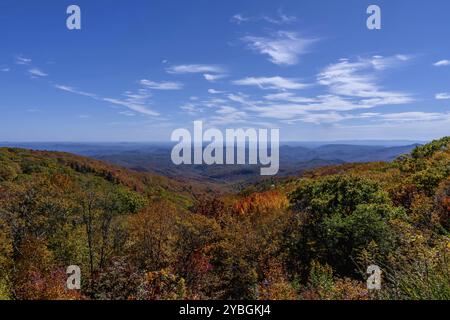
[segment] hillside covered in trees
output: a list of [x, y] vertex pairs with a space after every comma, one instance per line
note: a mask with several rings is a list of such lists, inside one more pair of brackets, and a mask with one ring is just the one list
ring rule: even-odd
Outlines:
[[[0, 299], [333, 299], [450, 299], [450, 138], [444, 138], [426, 145], [416, 147], [412, 152], [389, 163], [379, 162], [328, 166], [308, 171], [299, 176], [256, 184], [237, 194], [216, 195], [206, 189], [179, 183], [163, 177], [131, 171], [99, 161], [63, 153], [34, 151], [0, 147]], [[368, 292], [366, 268], [374, 263], [382, 269], [382, 290]], [[65, 289], [68, 265], [79, 265], [82, 272], [82, 287], [80, 291]]]

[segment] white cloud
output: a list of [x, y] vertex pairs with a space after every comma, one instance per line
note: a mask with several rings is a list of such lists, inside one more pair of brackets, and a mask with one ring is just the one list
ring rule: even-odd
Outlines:
[[228, 106], [220, 106], [216, 111], [216, 115], [211, 117], [209, 122], [211, 126], [236, 125], [235, 124], [247, 122], [248, 114], [244, 111], [239, 110], [236, 108]]
[[[248, 115], [246, 111], [231, 105], [229, 100], [222, 99], [218, 98], [214, 98], [195, 102], [190, 102], [183, 105], [179, 108], [184, 112], [192, 116], [197, 116], [204, 113], [205, 117], [203, 120], [207, 122], [208, 126], [234, 125], [234, 124], [247, 122]], [[254, 119], [252, 119], [253, 124]]]
[[339, 122], [353, 118], [353, 116], [349, 115], [342, 115], [336, 112], [332, 112], [328, 113], [312, 113], [306, 114], [297, 120], [307, 123], [319, 124], [326, 123], [334, 123]]
[[[298, 121], [317, 124], [322, 123], [331, 123], [354, 119], [367, 119], [376, 117], [378, 113], [365, 113], [357, 115], [345, 113], [355, 110], [369, 109], [384, 105], [394, 105], [410, 103], [415, 100], [407, 93], [385, 90], [378, 85], [379, 75], [385, 70], [396, 66], [407, 60], [406, 56], [398, 56], [388, 57], [377, 56], [367, 59], [360, 59], [353, 61], [342, 59], [338, 62], [327, 67], [317, 75], [318, 84], [323, 85], [328, 92], [309, 97], [298, 96], [291, 92], [281, 92], [263, 96], [264, 100], [253, 100], [242, 94], [229, 94], [228, 98], [232, 101], [241, 105], [244, 110], [258, 117], [270, 118], [286, 122], [294, 122]], [[273, 78], [248, 78], [236, 81], [235, 84], [246, 85], [256, 85], [262, 88], [275, 88], [284, 90], [303, 87], [297, 86], [297, 82], [288, 83], [275, 77]], [[377, 117], [377, 119], [386, 121], [394, 119], [395, 115], [388, 118]], [[405, 114], [406, 120], [419, 114]]]
[[439, 113], [417, 112], [406, 112], [382, 114], [378, 113], [363, 113], [354, 115], [350, 114], [341, 114], [334, 112], [328, 113], [308, 113], [296, 119], [286, 121], [287, 123], [291, 123], [299, 121], [316, 124], [327, 123], [334, 123], [352, 119], [371, 119], [375, 121], [372, 125], [377, 125], [381, 122], [386, 124], [391, 123], [399, 124], [400, 123], [415, 123], [441, 121], [450, 121], [450, 113]]
[[28, 58], [21, 56], [17, 56], [15, 62], [17, 63], [15, 64], [22, 65], [28, 65], [33, 61], [29, 58]]
[[152, 96], [150, 92], [145, 88], [140, 88], [136, 92], [128, 91], [127, 91], [122, 95], [127, 98], [125, 99], [129, 102], [135, 104], [139, 104], [143, 105], [147, 104], [148, 100]]
[[130, 111], [121, 111], [117, 113], [123, 115], [130, 117], [136, 116], [134, 115], [136, 114]]
[[[359, 104], [347, 99], [338, 96], [328, 95], [322, 95], [312, 98], [299, 97], [289, 94], [285, 95], [281, 94], [279, 95], [270, 95], [264, 97], [270, 102], [258, 103], [254, 104], [248, 107], [263, 117], [272, 117], [278, 119], [294, 119], [300, 115], [303, 117], [298, 120], [306, 119], [310, 119], [306, 122], [312, 122], [316, 123], [321, 119], [325, 120], [330, 117], [334, 120], [332, 121], [327, 120], [326, 122], [333, 122], [348, 119], [348, 116], [335, 116], [340, 112], [349, 111], [359, 109], [371, 108], [373, 106]], [[319, 113], [324, 116], [311, 112], [323, 112], [326, 111], [330, 111], [327, 113]]]
[[69, 86], [63, 85], [59, 85], [58, 84], [54, 85], [55, 88], [68, 92], [89, 97], [95, 99], [100, 99], [97, 95], [79, 90], [78, 90], [75, 88]]
[[240, 24], [244, 22], [247, 22], [253, 19], [249, 17], [245, 17], [241, 14], [235, 14], [231, 19], [231, 21], [237, 24]]
[[372, 75], [364, 74], [360, 74], [361, 70], [367, 69], [371, 67], [371, 62], [364, 61], [352, 62], [343, 59], [339, 62], [331, 65], [325, 68], [318, 76], [318, 83], [329, 87], [332, 93], [347, 96], [366, 97], [364, 98], [373, 97], [379, 89], [373, 83], [375, 79]]
[[213, 81], [219, 80], [226, 77], [226, 75], [224, 74], [203, 74], [204, 78], [208, 81], [215, 82]]
[[213, 94], [220, 94], [225, 92], [214, 89], [208, 89], [208, 93]]
[[10, 68], [8, 67], [2, 67], [0, 70], [2, 72], [9, 72], [10, 70]]
[[435, 99], [440, 100], [450, 100], [450, 93], [439, 93], [435, 95]]
[[411, 56], [409, 55], [400, 54], [396, 55], [396, 58], [402, 61], [407, 61], [411, 60]]
[[211, 108], [217, 107], [223, 105], [227, 103], [227, 100], [219, 98], [213, 98], [202, 102], [204, 106]]
[[313, 98], [295, 96], [293, 93], [287, 92], [281, 92], [283, 93], [270, 94], [263, 97], [268, 100], [280, 101], [284, 101], [298, 103], [308, 103], [317, 102], [317, 99]]
[[123, 99], [106, 98], [102, 98], [103, 101], [122, 106], [126, 107], [133, 111], [147, 115], [152, 116], [157, 116], [160, 114], [159, 113], [149, 109], [148, 107], [142, 104], [138, 104], [133, 102], [128, 99], [122, 100]]
[[391, 122], [414, 122], [431, 121], [450, 120], [450, 113], [438, 113], [416, 112], [403, 112], [399, 113], [395, 113], [381, 114], [376, 117], [386, 121]]
[[204, 112], [205, 110], [204, 108], [195, 103], [188, 103], [181, 106], [180, 109], [187, 113], [191, 115], [196, 115], [196, 114]]
[[[247, 110], [253, 112], [258, 116], [289, 121], [300, 121], [312, 123], [329, 123], [364, 117], [369, 118], [375, 116], [368, 113], [358, 116], [341, 113], [361, 109], [368, 109], [383, 105], [407, 104], [415, 100], [407, 93], [383, 90], [377, 83], [379, 73], [388, 68], [396, 66], [406, 59], [405, 57], [386, 57], [376, 56], [368, 59], [360, 59], [354, 62], [347, 59], [342, 59], [338, 62], [327, 67], [316, 76], [319, 84], [325, 86], [329, 92], [328, 94], [320, 94], [313, 97], [307, 97], [297, 96], [290, 92], [283, 92], [264, 96], [265, 101], [252, 101], [241, 95], [229, 95], [229, 99], [240, 104]], [[258, 84], [262, 87], [261, 81], [247, 80], [242, 84]]]
[[144, 89], [139, 89], [137, 93], [133, 93], [128, 91], [124, 94], [125, 99], [119, 99], [104, 97], [99, 96], [95, 94], [82, 91], [72, 87], [63, 85], [55, 85], [55, 88], [68, 92], [79, 95], [88, 97], [96, 100], [110, 103], [114, 105], [122, 106], [139, 113], [151, 116], [158, 116], [158, 113], [148, 108], [146, 104], [147, 100], [151, 95]]
[[395, 67], [401, 64], [410, 60], [411, 60], [411, 56], [407, 55], [400, 54], [393, 56], [389, 57], [385, 57], [378, 55], [374, 56], [370, 59], [365, 60], [372, 64], [373, 68], [376, 70], [383, 70]]
[[379, 101], [374, 101], [372, 104], [362, 100], [361, 101], [334, 95], [320, 95], [313, 98], [307, 98], [299, 97], [289, 94], [283, 94], [270, 96], [265, 96], [266, 101], [253, 101], [244, 96], [230, 94], [229, 99], [242, 105], [244, 109], [255, 114], [260, 117], [282, 120], [295, 121], [301, 121], [311, 123], [328, 123], [342, 121], [351, 119], [372, 118], [378, 115], [378, 113], [363, 113], [359, 115], [341, 114], [348, 111], [374, 108]]
[[266, 16], [253, 17], [245, 16], [242, 14], [236, 14], [231, 18], [231, 22], [233, 22], [239, 25], [242, 23], [246, 22], [250, 22], [263, 21], [278, 25], [289, 24], [294, 22], [298, 19], [294, 16], [290, 16], [286, 14], [280, 9], [278, 12], [277, 16], [270, 16], [264, 15]]
[[149, 101], [150, 96], [151, 98], [151, 93], [145, 88], [139, 88], [136, 92], [128, 91], [123, 94], [125, 99], [101, 98], [101, 100], [111, 103], [116, 105], [123, 106], [135, 112], [151, 116], [157, 116], [160, 114], [152, 110], [148, 107]]
[[353, 61], [347, 59], [343, 59], [323, 69], [317, 76], [317, 82], [327, 91], [313, 96], [299, 96], [292, 92], [283, 90], [303, 89], [306, 85], [295, 79], [278, 77], [250, 77], [234, 81], [235, 85], [248, 85], [257, 86], [264, 89], [275, 89], [283, 91], [277, 93], [264, 95], [262, 100], [254, 99], [242, 93], [234, 93], [226, 94], [231, 104], [239, 105], [239, 112], [245, 112], [250, 119], [263, 118], [277, 120], [283, 123], [294, 123], [301, 122], [315, 124], [328, 123], [328, 124], [351, 120], [364, 119], [375, 121], [404, 121], [410, 121], [414, 119], [433, 119], [443, 114], [419, 114], [415, 113], [393, 114], [383, 117], [380, 113], [368, 112], [359, 114], [349, 113], [350, 111], [374, 108], [378, 106], [404, 104], [414, 101], [410, 94], [396, 91], [388, 91], [378, 85], [380, 74], [387, 69], [396, 67], [411, 59], [408, 55], [398, 55], [389, 57], [375, 56], [370, 58]]
[[216, 112], [216, 113], [221, 114], [226, 114], [235, 112], [239, 111], [234, 107], [226, 106], [220, 106]]
[[437, 67], [446, 66], [450, 66], [450, 60], [442, 60], [438, 61], [436, 63], [432, 64]]
[[41, 70], [37, 68], [33, 68], [29, 70], [28, 69], [29, 74], [34, 77], [45, 77], [49, 75], [47, 74]]
[[280, 25], [285, 24], [289, 24], [294, 22], [298, 20], [297, 19], [295, 16], [290, 16], [286, 14], [285, 14], [280, 10], [277, 17], [263, 16], [263, 19], [266, 21], [271, 23]]
[[263, 55], [268, 55], [271, 62], [278, 65], [293, 65], [298, 64], [299, 56], [306, 53], [309, 48], [316, 40], [302, 38], [295, 32], [279, 31], [269, 37], [264, 37], [248, 36], [241, 39], [246, 42], [249, 48]]
[[225, 73], [225, 71], [222, 67], [217, 65], [197, 64], [187, 64], [185, 65], [178, 65], [172, 66], [166, 69], [167, 72], [171, 74], [186, 74], [193, 73], [214, 74], [220, 74]]
[[401, 60], [397, 57], [391, 57], [385, 58], [377, 56], [370, 59], [362, 59], [352, 62], [347, 59], [342, 59], [338, 62], [327, 67], [317, 76], [318, 83], [328, 87], [331, 93], [337, 95], [363, 99], [359, 104], [368, 105], [375, 105], [402, 104], [413, 102], [415, 100], [408, 94], [400, 92], [386, 91], [380, 88], [377, 83], [377, 73], [374, 71], [380, 71], [396, 65]]
[[150, 89], [159, 90], [179, 90], [183, 88], [183, 84], [178, 82], [155, 82], [150, 80], [144, 79], [139, 81], [140, 84], [145, 87]]
[[[217, 98], [210, 98], [212, 99], [208, 99], [200, 101], [197, 99], [193, 101], [187, 103], [181, 106], [180, 109], [189, 114], [194, 115], [204, 112], [209, 108], [209, 109], [216, 110], [224, 105], [224, 104], [228, 101], [223, 99]], [[211, 88], [209, 91], [212, 90]]]
[[248, 100], [248, 96], [245, 95], [240, 93], [236, 94], [235, 94], [232, 93], [227, 96], [229, 100], [245, 105], [254, 105], [254, 102]]
[[289, 90], [303, 89], [308, 86], [306, 84], [300, 83], [295, 79], [285, 78], [278, 76], [272, 77], [249, 77], [238, 80], [232, 82], [236, 85], [247, 86], [257, 86], [262, 89], [278, 89], [284, 90], [291, 89]]

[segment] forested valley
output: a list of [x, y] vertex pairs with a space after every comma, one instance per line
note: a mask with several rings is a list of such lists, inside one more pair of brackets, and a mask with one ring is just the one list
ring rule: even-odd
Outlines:
[[[446, 137], [415, 148], [412, 152], [393, 161], [335, 165], [309, 170], [298, 176], [285, 177], [255, 184], [237, 193], [216, 193], [197, 182], [191, 185], [148, 173], [137, 172], [96, 160], [59, 152], [36, 151], [14, 148], [0, 148], [0, 299], [124, 299], [128, 300], [183, 299], [262, 299], [266, 300], [317, 299], [365, 300], [370, 299], [450, 299], [450, 138]], [[368, 291], [366, 282], [368, 265], [378, 265], [382, 271], [382, 289]], [[81, 290], [66, 289], [66, 268], [71, 265], [81, 266]]]

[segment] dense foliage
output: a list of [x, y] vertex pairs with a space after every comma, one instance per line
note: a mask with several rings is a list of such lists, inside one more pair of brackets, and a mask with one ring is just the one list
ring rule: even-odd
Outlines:
[[[392, 163], [349, 164], [325, 167], [304, 173], [301, 177], [286, 179], [251, 188], [237, 195], [217, 195], [197, 192], [192, 188], [161, 177], [130, 171], [93, 160], [67, 154], [4, 148], [0, 149], [0, 299], [450, 299], [450, 137], [417, 148], [409, 155], [403, 156]], [[373, 263], [382, 269], [382, 290], [368, 292], [366, 268]], [[79, 265], [82, 272], [82, 290], [66, 289], [66, 268], [70, 265]]]

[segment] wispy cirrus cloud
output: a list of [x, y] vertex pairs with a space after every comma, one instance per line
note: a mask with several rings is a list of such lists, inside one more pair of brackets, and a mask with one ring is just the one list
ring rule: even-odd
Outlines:
[[133, 111], [143, 114], [151, 116], [158, 116], [159, 113], [150, 109], [147, 105], [148, 104], [147, 100], [151, 95], [144, 89], [139, 89], [137, 93], [135, 93], [128, 91], [123, 95], [126, 98], [118, 99], [116, 98], [102, 97], [96, 94], [83, 91], [70, 86], [56, 84], [54, 87], [60, 90], [87, 97], [97, 100], [128, 108]]
[[272, 77], [249, 77], [242, 79], [233, 81], [233, 84], [243, 86], [256, 86], [262, 89], [267, 89], [288, 90], [294, 90], [303, 89], [307, 87], [308, 85], [301, 83], [296, 79], [289, 78], [285, 78], [278, 76]]
[[28, 73], [33, 77], [47, 77], [48, 75], [48, 74], [37, 68], [32, 68], [28, 70]]
[[124, 110], [126, 111], [121, 111], [117, 113], [125, 116], [132, 117], [136, 115], [136, 114], [130, 111], [128, 111]]
[[[359, 105], [335, 96], [319, 96], [314, 103], [290, 103], [266, 101], [257, 101], [251, 102], [240, 96], [230, 96], [231, 99], [242, 104], [244, 109], [255, 113], [255, 116], [273, 119], [284, 120], [294, 119], [300, 116], [304, 117], [308, 115], [316, 113], [330, 112], [334, 113], [348, 111], [364, 108], [370, 108], [370, 106]], [[338, 119], [344, 119], [342, 116]]]
[[[355, 114], [356, 110], [371, 109], [379, 106], [407, 104], [415, 100], [410, 93], [387, 90], [383, 88], [378, 84], [381, 73], [388, 69], [397, 67], [410, 60], [409, 56], [398, 55], [388, 57], [376, 56], [368, 58], [352, 60], [348, 59], [342, 59], [322, 69], [316, 76], [317, 82], [316, 90], [322, 88], [324, 92], [310, 96], [299, 96], [291, 91], [304, 88], [305, 84], [289, 79], [275, 77], [271, 78], [247, 78], [235, 81], [234, 84], [259, 86], [264, 89], [278, 89], [283, 91], [278, 93], [265, 95], [260, 99], [251, 99], [248, 95], [240, 93], [233, 93], [227, 94], [227, 98], [246, 112], [255, 117], [259, 117], [278, 120], [283, 122], [327, 123], [333, 123], [355, 119], [376, 119], [386, 121], [393, 121], [401, 116], [395, 114], [390, 117], [383, 118], [377, 113], [366, 113]], [[404, 113], [405, 119], [419, 119], [420, 113]], [[435, 113], [427, 118], [443, 116]]]
[[95, 99], [101, 99], [97, 95], [79, 90], [73, 87], [65, 85], [61, 85], [58, 84], [54, 85], [54, 87], [60, 90], [88, 97]]
[[293, 123], [299, 121], [316, 124], [327, 123], [336, 123], [344, 120], [361, 119], [366, 119], [366, 126], [385, 124], [397, 124], [418, 123], [429, 122], [450, 121], [450, 113], [442, 113], [422, 112], [416, 111], [418, 112], [409, 112], [387, 113], [384, 114], [378, 113], [342, 114], [334, 112], [326, 113], [305, 114], [301, 117], [289, 122]]
[[446, 60], [441, 60], [434, 63], [433, 65], [436, 67], [450, 66], [450, 60], [444, 59]]
[[148, 108], [146, 105], [137, 103], [129, 99], [124, 99], [106, 98], [102, 98], [103, 101], [128, 108], [133, 111], [143, 114], [151, 116], [157, 116], [160, 114], [159, 113]]
[[263, 55], [269, 56], [269, 61], [278, 65], [293, 65], [297, 64], [301, 55], [307, 53], [310, 48], [318, 39], [309, 39], [301, 37], [298, 33], [287, 31], [279, 31], [267, 37], [249, 36], [243, 37], [242, 40], [246, 43], [248, 48]]
[[121, 95], [126, 98], [127, 103], [128, 102], [134, 104], [141, 105], [145, 105], [149, 104], [149, 100], [152, 96], [151, 92], [149, 92], [149, 90], [145, 88], [140, 88], [136, 91], [127, 91]]
[[330, 112], [326, 113], [306, 113], [298, 118], [291, 120], [286, 121], [286, 123], [290, 123], [301, 122], [315, 124], [328, 124], [335, 123], [354, 118], [354, 116], [347, 114], [342, 114], [335, 112]]
[[223, 67], [218, 65], [202, 64], [185, 64], [181, 65], [177, 65], [171, 66], [166, 69], [166, 72], [170, 74], [195, 74], [199, 73], [203, 74], [204, 79], [210, 82], [214, 82], [221, 79], [227, 77], [227, 71]]
[[235, 23], [239, 25], [246, 22], [252, 22], [263, 21], [274, 24], [280, 25], [293, 23], [293, 22], [297, 21], [297, 17], [293, 16], [290, 16], [284, 13], [283, 10], [279, 9], [277, 15], [275, 16], [261, 15], [263, 16], [246, 16], [240, 13], [236, 14], [231, 18], [231, 22]]
[[18, 65], [27, 65], [31, 64], [32, 60], [31, 58], [28, 58], [21, 55], [15, 57], [15, 63]]
[[151, 116], [159, 116], [159, 113], [153, 110], [149, 106], [150, 102], [149, 101], [151, 94], [146, 88], [139, 88], [136, 92], [130, 91], [126, 91], [123, 95], [124, 98], [119, 99], [115, 98], [101, 98], [102, 101], [108, 102], [112, 104], [122, 106], [127, 108], [135, 112], [146, 115]]
[[268, 22], [279, 25], [288, 24], [292, 23], [297, 21], [297, 17], [293, 16], [290, 16], [280, 11], [276, 17], [267, 16], [263, 16], [262, 19]]
[[366, 104], [380, 105], [387, 104], [406, 104], [415, 100], [407, 93], [383, 90], [377, 83], [377, 74], [373, 71], [380, 71], [395, 66], [400, 62], [405, 61], [398, 57], [389, 57], [385, 58], [378, 56], [366, 59], [360, 59], [356, 61], [351, 61], [347, 59], [341, 59], [338, 63], [332, 64], [322, 70], [317, 76], [317, 80], [320, 85], [327, 86], [332, 94], [349, 97], [365, 99], [359, 102]]
[[[35, 78], [46, 77], [49, 75], [41, 69], [33, 66], [31, 64], [33, 59], [19, 55], [15, 57], [15, 64], [17, 65], [26, 66], [30, 69], [28, 69], [28, 74], [31, 78]], [[10, 71], [10, 67], [5, 69], [1, 71], [5, 71], [4, 72]]]
[[229, 124], [242, 123], [247, 116], [247, 113], [242, 110], [238, 110], [235, 106], [230, 106], [229, 101], [224, 99], [218, 98], [213, 98], [200, 101], [186, 103], [179, 108], [185, 113], [192, 116], [198, 116], [201, 114], [204, 116], [210, 126]]
[[372, 65], [375, 70], [380, 71], [396, 67], [413, 59], [413, 56], [409, 55], [401, 54], [397, 54], [397, 55], [385, 57], [380, 55], [376, 55], [369, 59], [366, 60]]
[[[148, 107], [149, 103], [148, 99], [152, 96], [148, 89], [167, 90], [173, 90], [181, 88], [180, 83], [170, 82], [153, 82], [149, 80], [142, 80], [138, 83], [142, 86], [135, 92], [127, 91], [123, 94], [123, 98], [117, 98], [103, 97], [97, 94], [81, 90], [71, 86], [59, 84], [53, 84], [53, 87], [59, 90], [86, 97], [99, 101], [107, 102], [111, 104], [125, 107], [135, 112], [151, 116], [159, 116], [158, 112], [154, 111]], [[49, 75], [37, 67], [31, 67], [28, 70], [28, 74], [33, 78], [47, 77]], [[32, 60], [21, 56], [16, 56], [16, 64], [23, 65], [27, 65], [31, 64]]]
[[435, 95], [435, 99], [438, 100], [450, 100], [450, 93], [438, 93]]
[[263, 97], [267, 100], [276, 101], [284, 101], [296, 103], [310, 103], [319, 101], [315, 98], [298, 96], [291, 92], [281, 92], [283, 93], [279, 93], [266, 95]]
[[11, 69], [8, 67], [1, 67], [0, 70], [2, 72], [9, 72]]
[[391, 113], [357, 113], [359, 114], [342, 113], [334, 111], [326, 112], [310, 112], [303, 110], [296, 110], [294, 106], [281, 106], [275, 109], [267, 108], [260, 114], [264, 116], [277, 118], [292, 123], [301, 121], [301, 122], [318, 124], [325, 123], [334, 123], [346, 120], [361, 119], [369, 120], [373, 122], [394, 123], [430, 122], [433, 121], [450, 121], [450, 112], [443, 113], [433, 112], [425, 112], [415, 111]]
[[208, 93], [211, 94], [220, 94], [225, 92], [219, 90], [213, 89], [208, 89]]
[[228, 77], [227, 76], [226, 74], [210, 74], [206, 73], [208, 74], [203, 74], [205, 80], [212, 82]]
[[179, 90], [183, 88], [185, 86], [181, 83], [177, 82], [169, 82], [167, 81], [157, 82], [145, 79], [143, 79], [138, 82], [142, 85], [147, 88], [155, 90]]
[[243, 14], [236, 14], [229, 20], [232, 22], [237, 24], [241, 24], [245, 22], [252, 21], [253, 18], [244, 16]]
[[238, 108], [227, 106], [221, 106], [216, 110], [216, 114], [210, 118], [209, 122], [211, 126], [235, 125], [242, 123], [246, 123], [248, 119], [248, 114], [244, 111], [236, 109]]
[[196, 115], [205, 111], [205, 108], [202, 107], [195, 103], [188, 103], [181, 106], [180, 109], [184, 112], [191, 115]]
[[450, 120], [450, 112], [445, 113], [427, 112], [416, 111], [412, 112], [402, 112], [396, 113], [376, 114], [372, 114], [375, 119], [387, 122], [405, 123], [410, 122], [422, 122]]
[[202, 64], [185, 64], [181, 65], [176, 65], [168, 67], [166, 70], [169, 74], [186, 74], [193, 73], [214, 74], [221, 74], [226, 72], [224, 68], [220, 66], [216, 65]]

